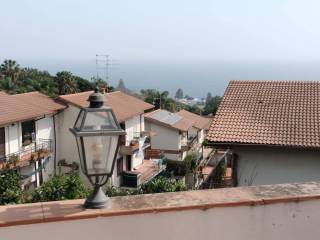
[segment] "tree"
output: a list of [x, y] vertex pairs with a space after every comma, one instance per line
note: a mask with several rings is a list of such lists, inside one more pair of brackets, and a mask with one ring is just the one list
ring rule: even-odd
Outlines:
[[174, 103], [174, 100], [169, 98], [169, 92], [167, 91], [160, 92], [154, 89], [148, 89], [144, 90], [141, 90], [141, 94], [143, 99], [147, 102], [156, 106], [154, 107], [157, 109], [161, 108], [162, 109], [166, 109], [170, 108], [170, 105]]
[[0, 65], [0, 72], [2, 75], [11, 79], [12, 84], [16, 84], [16, 82], [18, 75], [20, 71], [20, 67], [19, 64], [17, 64], [15, 60], [7, 59]]
[[179, 88], [176, 93], [175, 96], [176, 99], [182, 99], [184, 97], [183, 90], [180, 88]]
[[77, 85], [75, 79], [75, 78], [70, 72], [66, 71], [62, 71], [57, 73], [55, 78], [54, 78], [56, 85], [58, 89], [58, 94], [61, 95], [73, 93], [77, 92]]
[[222, 99], [220, 96], [216, 96], [212, 98], [211, 99], [208, 103], [207, 102], [204, 108], [204, 114], [206, 115], [211, 114], [215, 114], [217, 110]]
[[21, 184], [20, 182], [21, 178], [19, 174], [13, 170], [9, 169], [5, 170], [0, 171], [0, 205], [18, 203], [22, 202], [21, 201], [22, 195]]
[[78, 90], [81, 92], [94, 90], [95, 86], [95, 84], [94, 83], [80, 77], [76, 76], [74, 76], [75, 82], [76, 80]]
[[209, 104], [209, 103], [212, 99], [212, 94], [209, 92], [208, 91], [206, 99], [205, 104]]

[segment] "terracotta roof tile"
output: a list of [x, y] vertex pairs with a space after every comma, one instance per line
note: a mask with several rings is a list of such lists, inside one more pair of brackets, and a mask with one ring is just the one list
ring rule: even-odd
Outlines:
[[320, 81], [231, 81], [226, 90], [223, 99], [211, 125], [208, 135], [208, 140], [218, 143], [259, 144], [298, 147], [305, 147], [320, 148], [320, 126], [319, 122], [320, 116]]
[[61, 109], [65, 108], [65, 106], [56, 102], [48, 97], [38, 92], [34, 92], [26, 93], [22, 94], [10, 95], [0, 92], [0, 125], [4, 125], [10, 123], [27, 120], [45, 115], [52, 114]]
[[[154, 106], [141, 100], [137, 98], [119, 91], [107, 93], [105, 95], [105, 106], [110, 106], [114, 111], [117, 118], [120, 123], [142, 113], [147, 110], [152, 109]], [[58, 100], [68, 103], [72, 104], [80, 108], [87, 107], [89, 104], [87, 100], [92, 92], [93, 91], [87, 91], [89, 92], [75, 93], [77, 94], [62, 95], [58, 97]]]
[[182, 116], [187, 119], [193, 122], [194, 122], [194, 127], [198, 128], [199, 129], [209, 129], [210, 124], [212, 120], [212, 118], [207, 118], [190, 112], [185, 110], [182, 110], [176, 113], [181, 116]]

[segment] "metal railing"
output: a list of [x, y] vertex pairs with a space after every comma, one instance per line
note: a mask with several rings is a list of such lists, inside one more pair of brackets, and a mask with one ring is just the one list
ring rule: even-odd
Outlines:
[[21, 147], [20, 150], [6, 155], [2, 157], [0, 157], [0, 165], [11, 164], [15, 166], [21, 166], [21, 164], [19, 163], [28, 162], [34, 160], [36, 160], [49, 154], [53, 151], [52, 140], [50, 139], [37, 139], [36, 141], [27, 146]]

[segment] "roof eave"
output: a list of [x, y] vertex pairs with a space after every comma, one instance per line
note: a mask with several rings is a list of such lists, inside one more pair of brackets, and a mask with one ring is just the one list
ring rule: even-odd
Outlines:
[[271, 144], [253, 143], [249, 143], [231, 142], [219, 142], [211, 141], [208, 139], [210, 145], [215, 146], [215, 145], [221, 147], [221, 146], [228, 147], [264, 147], [277, 148], [296, 149], [301, 149], [320, 150], [320, 146], [310, 146], [294, 145], [276, 144]]

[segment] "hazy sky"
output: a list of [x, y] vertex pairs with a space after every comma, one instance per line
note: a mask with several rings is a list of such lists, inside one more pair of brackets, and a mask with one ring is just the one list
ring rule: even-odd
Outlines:
[[320, 1], [314, 0], [207, 0], [161, 0], [156, 1], [152, 0], [56, 0], [52, 1], [36, 0], [10, 0], [1, 2], [0, 25], [0, 59], [9, 58], [25, 60], [54, 59], [83, 59], [94, 58], [96, 53], [107, 53], [120, 61], [129, 60], [196, 60], [200, 61], [217, 60], [320, 60], [320, 13]]

